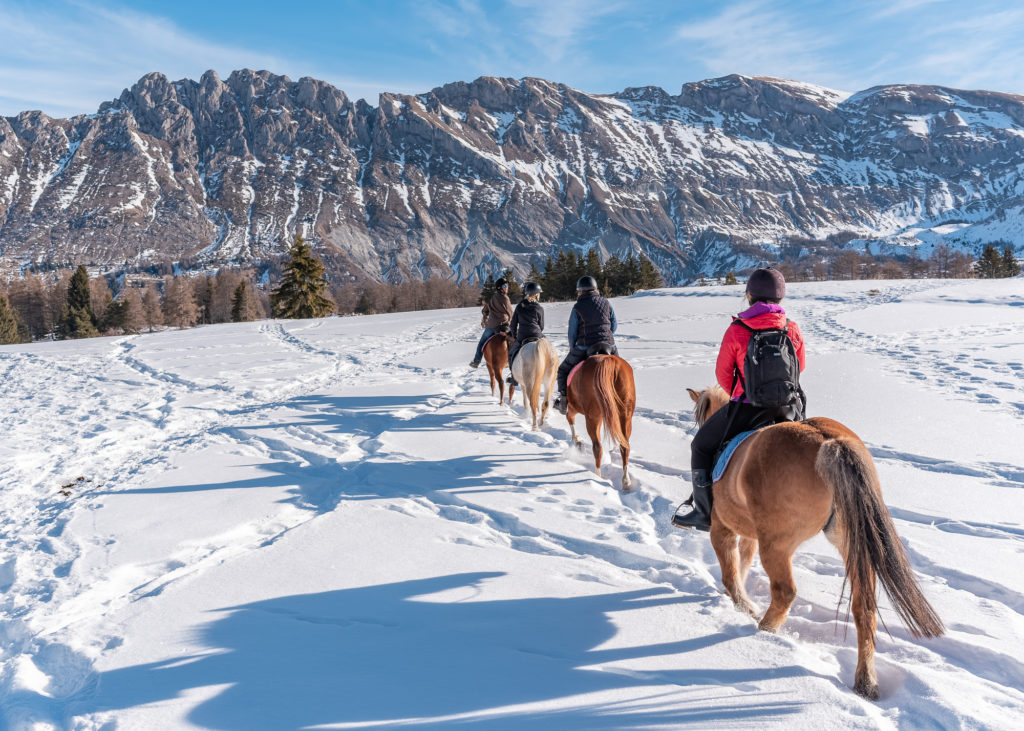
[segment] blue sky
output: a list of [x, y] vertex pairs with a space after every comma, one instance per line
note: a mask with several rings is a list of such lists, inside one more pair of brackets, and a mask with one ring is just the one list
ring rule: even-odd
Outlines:
[[106, 0], [0, 0], [0, 116], [38, 108], [56, 117], [91, 111], [151, 70], [176, 78], [197, 78], [210, 67], [224, 77], [237, 68], [265, 69], [294, 78], [313, 75], [375, 105], [379, 92], [421, 93], [446, 82], [486, 76], [537, 76], [595, 93], [618, 91], [630, 86], [656, 85], [676, 94], [683, 83], [734, 73], [786, 77], [852, 92], [884, 83], [918, 83], [1024, 93], [1024, 0], [869, 0], [834, 2], [815, 0], [722, 0], [715, 2], [652, 0], [401, 0], [315, 2], [184, 0], [113, 2]]

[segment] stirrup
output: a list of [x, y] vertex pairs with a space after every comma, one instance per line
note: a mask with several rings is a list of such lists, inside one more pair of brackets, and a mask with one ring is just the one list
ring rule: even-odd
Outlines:
[[684, 515], [677, 513], [672, 516], [671, 523], [675, 526], [686, 530], [695, 529], [705, 532], [710, 532], [710, 519], [699, 510], [695, 508], [688, 513]]

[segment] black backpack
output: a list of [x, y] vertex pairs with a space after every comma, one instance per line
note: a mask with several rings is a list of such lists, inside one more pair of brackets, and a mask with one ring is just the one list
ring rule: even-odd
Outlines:
[[742, 373], [736, 368], [736, 376], [743, 386], [746, 399], [755, 407], [776, 408], [794, 405], [800, 401], [802, 392], [799, 383], [799, 362], [794, 345], [788, 335], [789, 320], [782, 329], [753, 329], [737, 318], [733, 321], [752, 333], [748, 344]]

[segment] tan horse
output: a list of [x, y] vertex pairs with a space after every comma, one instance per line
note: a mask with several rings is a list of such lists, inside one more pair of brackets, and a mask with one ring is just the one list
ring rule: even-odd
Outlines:
[[[523, 390], [524, 406], [530, 409], [532, 416], [532, 428], [536, 431], [544, 423], [549, 409], [557, 375], [557, 370], [559, 363], [557, 354], [547, 337], [542, 337], [536, 341], [527, 343], [523, 345], [513, 363], [511, 370], [514, 378]], [[541, 393], [543, 387], [543, 403], [541, 403]], [[540, 417], [538, 422], [538, 410]]]
[[582, 449], [582, 442], [575, 430], [574, 419], [578, 413], [584, 414], [588, 434], [591, 438], [596, 470], [600, 472], [602, 456], [601, 437], [601, 424], [619, 446], [622, 462], [622, 489], [627, 492], [632, 485], [628, 473], [628, 462], [630, 450], [631, 421], [636, 402], [633, 370], [626, 361], [616, 355], [595, 355], [587, 358], [579, 368], [568, 385], [567, 400], [567, 415], [574, 444]]
[[[872, 701], [880, 697], [874, 660], [876, 621], [876, 578], [880, 581], [896, 611], [915, 637], [935, 637], [945, 632], [941, 621], [921, 592], [881, 494], [879, 480], [870, 454], [860, 439], [844, 425], [825, 417], [798, 422], [780, 423], [760, 430], [740, 444], [721, 479], [714, 484], [710, 538], [721, 566], [723, 585], [736, 606], [756, 618], [756, 611], [743, 586], [756, 550], [770, 582], [771, 604], [757, 626], [773, 633], [783, 624], [796, 595], [791, 560], [798, 546], [821, 531], [842, 555], [851, 587], [851, 602], [858, 643], [858, 659], [853, 690]], [[729, 401], [723, 389], [715, 386], [700, 393], [687, 389], [695, 404], [695, 419], [699, 425]]]
[[[498, 333], [487, 341], [483, 349], [483, 354], [488, 371], [492, 397], [495, 393], [496, 382], [500, 390], [499, 404], [504, 403], [505, 393], [505, 383], [501, 372], [508, 366], [508, 346], [510, 338], [507, 334]], [[510, 386], [509, 395], [509, 403], [511, 404], [515, 386]]]

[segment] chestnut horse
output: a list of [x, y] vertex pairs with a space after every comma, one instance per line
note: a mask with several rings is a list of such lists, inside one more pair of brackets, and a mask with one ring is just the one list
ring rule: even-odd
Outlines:
[[[488, 340], [483, 349], [483, 354], [488, 371], [492, 397], [495, 392], [495, 384], [497, 383], [500, 389], [499, 405], [504, 403], [505, 393], [505, 383], [501, 372], [508, 366], [508, 347], [510, 336], [499, 332]], [[515, 386], [510, 386], [509, 395], [509, 403], [511, 404]]]
[[[524, 405], [531, 410], [532, 418], [532, 429], [537, 430], [545, 421], [549, 409], [557, 375], [557, 370], [559, 363], [557, 354], [547, 337], [542, 337], [535, 341], [524, 344], [517, 355], [511, 368], [513, 376], [523, 390]], [[543, 386], [543, 404], [541, 404], [541, 392]], [[538, 410], [541, 416], [538, 422]]]
[[[854, 692], [874, 701], [880, 696], [874, 662], [876, 621], [876, 578], [881, 582], [897, 613], [915, 637], [937, 637], [944, 632], [943, 624], [920, 590], [881, 493], [878, 476], [868, 449], [850, 429], [829, 418], [813, 418], [800, 422], [779, 423], [757, 431], [737, 448], [723, 476], [713, 486], [710, 538], [721, 567], [724, 587], [738, 608], [756, 618], [756, 611], [745, 591], [744, 583], [755, 552], [759, 550], [761, 563], [770, 580], [771, 604], [757, 626], [773, 633], [783, 624], [796, 594], [791, 561], [797, 547], [821, 531], [838, 550], [845, 564], [858, 645], [858, 660], [854, 678]], [[687, 389], [695, 404], [694, 413], [698, 426], [729, 401], [726, 393], [716, 385], [700, 393]]]
[[617, 355], [593, 355], [584, 360], [568, 385], [566, 415], [570, 425], [573, 444], [582, 449], [582, 442], [575, 430], [574, 419], [579, 412], [585, 416], [586, 428], [591, 439], [596, 469], [599, 473], [602, 458], [601, 435], [602, 423], [606, 431], [619, 446], [622, 462], [622, 491], [628, 491], [632, 485], [627, 471], [630, 449], [631, 421], [636, 402], [633, 372], [628, 363]]

